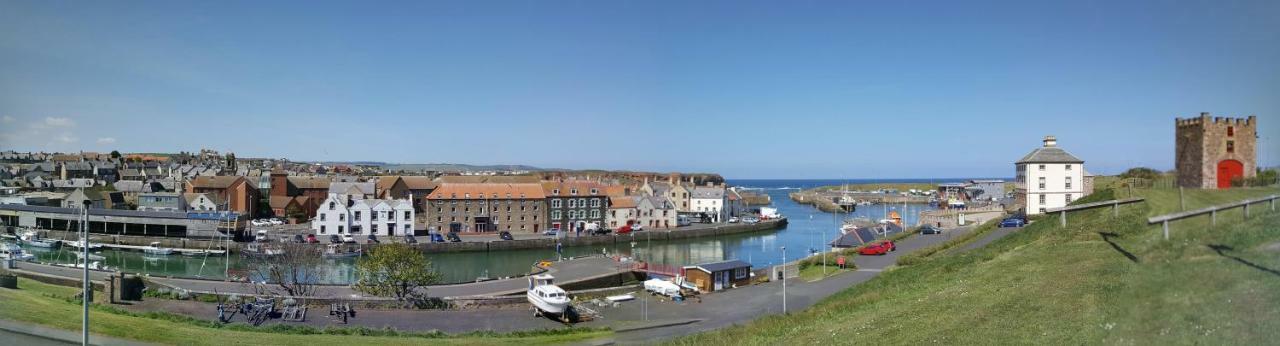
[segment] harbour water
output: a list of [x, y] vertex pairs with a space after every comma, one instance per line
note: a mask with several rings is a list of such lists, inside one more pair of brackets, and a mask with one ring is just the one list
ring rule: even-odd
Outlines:
[[[883, 218], [890, 211], [899, 211], [908, 225], [914, 225], [919, 211], [932, 209], [927, 205], [863, 205], [852, 213], [839, 215], [821, 212], [812, 207], [795, 203], [788, 198], [788, 193], [817, 186], [861, 183], [958, 182], [966, 179], [914, 180], [728, 180], [729, 185], [756, 189], [771, 196], [773, 206], [789, 219], [786, 227], [781, 229], [723, 236], [667, 241], [638, 241], [631, 244], [616, 244], [612, 246], [564, 247], [563, 256], [572, 256], [604, 253], [633, 257], [639, 260], [668, 265], [685, 265], [732, 259], [747, 261], [756, 267], [780, 264], [784, 256], [782, 248], [786, 248], [785, 258], [793, 259], [824, 249], [824, 245], [836, 236], [840, 222], [848, 216], [877, 220]], [[557, 258], [553, 248], [494, 252], [434, 253], [427, 255], [446, 282], [467, 282], [482, 276], [497, 277], [520, 275], [529, 271], [533, 263], [539, 260]], [[235, 255], [231, 255], [229, 267], [224, 256], [150, 256], [137, 252], [105, 250], [97, 254], [104, 257], [103, 264], [130, 273], [145, 273], [150, 275], [216, 279], [224, 278], [225, 269], [242, 270], [242, 265]], [[349, 283], [353, 277], [354, 259], [328, 259], [326, 282], [338, 284]], [[73, 263], [77, 257], [65, 250], [53, 250], [25, 247], [29, 251], [37, 255], [39, 262]]]

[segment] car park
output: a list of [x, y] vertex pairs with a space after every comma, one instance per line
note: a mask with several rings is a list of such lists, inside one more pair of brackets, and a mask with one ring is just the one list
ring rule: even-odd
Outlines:
[[858, 251], [860, 255], [885, 255], [889, 252], [896, 251], [896, 247], [893, 241], [887, 240], [876, 242], [876, 243], [869, 244], [863, 247]]
[[924, 235], [937, 234], [942, 234], [942, 230], [940, 228], [930, 225], [925, 225], [920, 228], [920, 234]]
[[514, 239], [511, 233], [507, 231], [502, 231], [498, 234], [500, 239], [505, 241], [509, 241]]

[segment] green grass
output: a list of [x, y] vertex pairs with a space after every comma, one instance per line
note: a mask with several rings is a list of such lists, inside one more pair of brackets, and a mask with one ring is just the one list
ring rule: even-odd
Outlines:
[[[254, 327], [242, 324], [222, 324], [175, 314], [154, 312], [144, 313], [132, 312], [109, 306], [95, 305], [90, 313], [91, 331], [97, 334], [151, 343], [195, 345], [256, 344], [301, 345], [352, 343], [381, 345], [420, 344], [562, 344], [607, 336], [610, 332], [601, 330], [563, 329], [505, 333], [480, 332], [457, 335], [430, 332], [422, 333], [400, 332], [389, 329], [353, 328], [329, 328], [321, 329], [305, 326], [277, 325]], [[0, 289], [0, 318], [68, 330], [80, 330], [80, 303], [68, 299], [79, 290], [75, 288], [50, 285], [20, 278], [18, 290]]]
[[[677, 339], [674, 344], [845, 344], [849, 343], [938, 344], [1268, 344], [1280, 338], [1280, 213], [1267, 211], [1263, 203], [1246, 222], [1239, 210], [1220, 213], [1218, 226], [1210, 228], [1207, 217], [1189, 219], [1172, 227], [1172, 241], [1164, 241], [1157, 226], [1146, 225], [1145, 218], [1179, 210], [1177, 189], [1133, 191], [1148, 199], [1148, 203], [1123, 206], [1119, 217], [1112, 217], [1109, 209], [1072, 213], [1069, 228], [1059, 228], [1056, 217], [1048, 217], [987, 246], [962, 253], [934, 255], [932, 259], [884, 273], [872, 280], [834, 295], [804, 311], [786, 316], [769, 316], [748, 324]], [[1222, 191], [1186, 190], [1187, 209], [1279, 193], [1275, 187]], [[1124, 196], [1102, 189], [1090, 201]], [[1210, 244], [1225, 250], [1220, 255]]]
[[824, 273], [824, 266], [820, 265], [806, 267], [800, 270], [799, 277], [802, 280], [811, 282], [821, 280], [842, 273], [854, 270], [853, 267], [850, 267], [842, 269], [834, 265], [827, 266]]

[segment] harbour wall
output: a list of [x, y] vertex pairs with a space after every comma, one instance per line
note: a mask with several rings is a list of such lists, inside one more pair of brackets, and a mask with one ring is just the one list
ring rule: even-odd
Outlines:
[[[624, 244], [647, 239], [660, 241], [719, 236], [768, 230], [784, 227], [787, 223], [786, 218], [765, 220], [753, 224], [741, 223], [706, 225], [699, 225], [686, 228], [645, 230], [622, 235], [615, 234], [596, 236], [571, 237], [558, 239], [566, 247]], [[462, 252], [482, 252], [533, 249], [555, 249], [557, 238], [537, 238], [504, 241], [425, 243], [411, 245], [427, 253]], [[228, 245], [226, 241], [201, 239], [99, 234], [90, 234], [90, 240], [94, 243], [146, 246], [153, 242], [159, 242], [161, 247], [188, 249], [221, 249]], [[79, 238], [76, 232], [49, 230], [41, 230], [43, 236], [53, 239], [74, 240]], [[245, 243], [230, 242], [231, 252], [239, 252]], [[351, 244], [367, 251], [378, 244]], [[312, 244], [320, 249], [327, 244]]]

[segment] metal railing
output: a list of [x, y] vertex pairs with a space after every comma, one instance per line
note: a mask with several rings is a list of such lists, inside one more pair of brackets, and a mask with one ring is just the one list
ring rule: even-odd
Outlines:
[[1245, 219], [1249, 218], [1250, 210], [1250, 205], [1264, 202], [1268, 202], [1271, 211], [1275, 211], [1275, 203], [1276, 199], [1280, 199], [1280, 195], [1273, 195], [1261, 198], [1244, 200], [1227, 204], [1212, 206], [1195, 210], [1181, 212], [1151, 217], [1147, 220], [1149, 225], [1158, 223], [1162, 224], [1164, 239], [1169, 240], [1169, 222], [1206, 214], [1210, 214], [1211, 225], [1216, 225], [1216, 216], [1217, 212], [1238, 207], [1243, 207], [1243, 214]]
[[1050, 209], [1046, 210], [1046, 213], [1060, 213], [1060, 225], [1065, 228], [1067, 225], [1067, 212], [1084, 210], [1110, 206], [1112, 209], [1113, 216], [1118, 216], [1118, 207], [1121, 205], [1142, 202], [1146, 199], [1139, 197], [1137, 198], [1131, 198], [1105, 201], [1082, 204]]

